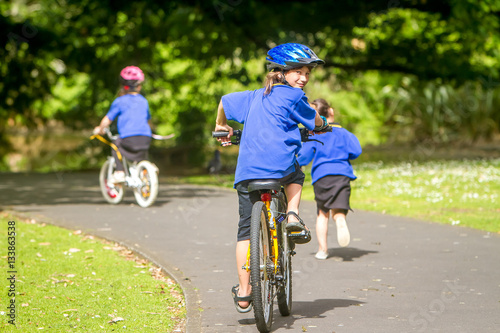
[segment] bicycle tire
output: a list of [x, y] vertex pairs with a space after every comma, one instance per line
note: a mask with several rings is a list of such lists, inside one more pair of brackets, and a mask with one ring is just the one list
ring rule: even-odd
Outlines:
[[258, 201], [253, 206], [251, 218], [250, 243], [250, 280], [252, 288], [252, 299], [254, 311], [254, 315], [259, 332], [264, 333], [270, 332], [272, 324], [273, 314], [273, 286], [270, 280], [271, 271], [267, 269], [268, 265], [271, 261], [270, 257], [271, 255], [270, 236], [268, 232], [267, 222], [268, 220], [267, 209], [263, 201]]
[[106, 201], [111, 204], [117, 204], [121, 202], [123, 198], [124, 194], [124, 189], [122, 184], [111, 184], [108, 180], [115, 170], [116, 166], [114, 158], [108, 158], [101, 168], [100, 172], [99, 177], [100, 188], [103, 196]]
[[[279, 311], [282, 316], [288, 316], [291, 314], [292, 306], [292, 269], [291, 254], [292, 250], [290, 246], [288, 235], [286, 228], [285, 216], [284, 220], [280, 222], [278, 228], [280, 235], [278, 236], [280, 256], [281, 273], [283, 277], [282, 283], [279, 285], [277, 293], [277, 299]], [[277, 198], [273, 198], [273, 202], [272, 206], [276, 207], [276, 211], [275, 216], [286, 213], [287, 207], [285, 193], [280, 192]]]
[[140, 186], [134, 188], [134, 194], [136, 201], [141, 207], [145, 208], [151, 206], [155, 201], [157, 197], [159, 185], [158, 180], [158, 169], [155, 165], [148, 161], [142, 161], [136, 167], [138, 176], [140, 181]]

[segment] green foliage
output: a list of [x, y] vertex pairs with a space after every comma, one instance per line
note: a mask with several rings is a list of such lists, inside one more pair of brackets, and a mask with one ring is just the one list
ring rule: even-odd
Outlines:
[[[53, 118], [75, 129], [93, 128], [107, 111], [118, 90], [118, 72], [127, 65], [139, 65], [147, 76], [142, 90], [150, 102], [153, 119], [159, 134], [176, 133], [177, 144], [186, 151], [185, 162], [202, 163], [199, 152], [208, 144], [219, 97], [229, 92], [260, 87], [265, 73], [264, 58], [268, 48], [283, 42], [299, 42], [312, 46], [327, 63], [316, 73], [307, 90], [310, 97], [327, 97], [339, 110], [345, 126], [360, 134], [362, 142], [376, 144], [398, 137], [421, 139], [418, 135], [406, 135], [408, 130], [430, 136], [434, 140], [448, 141], [465, 134], [469, 140], [487, 137], [498, 131], [499, 105], [494, 90], [500, 81], [499, 69], [500, 41], [499, 1], [463, 1], [449, 0], [427, 1], [355, 1], [338, 3], [325, 1], [269, 1], [259, 0], [237, 1], [167, 1], [104, 2], [95, 0], [33, 1], [12, 0], [0, 3], [0, 26], [5, 33], [0, 38], [0, 131], [1, 157], [9, 152], [4, 135], [6, 127], [42, 128]], [[468, 93], [475, 93], [473, 109], [457, 109], [458, 101]], [[459, 134], [452, 128], [458, 124], [464, 128]], [[476, 123], [468, 122], [473, 113]]]

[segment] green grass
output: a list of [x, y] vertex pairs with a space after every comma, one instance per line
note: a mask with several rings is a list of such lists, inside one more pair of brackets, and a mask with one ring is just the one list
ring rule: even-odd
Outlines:
[[455, 225], [465, 226], [492, 232], [500, 232], [500, 159], [494, 160], [477, 160], [420, 162], [389, 164], [378, 163], [356, 165], [355, 169], [359, 179], [352, 183], [352, 206], [365, 210], [381, 212], [398, 216], [407, 216], [423, 220]]
[[[492, 232], [500, 232], [500, 159], [480, 160], [467, 160], [424, 161], [418, 162], [365, 162], [353, 165], [358, 179], [352, 183], [351, 205], [354, 210], [358, 209], [414, 218], [428, 221], [469, 227]], [[196, 184], [208, 184], [231, 187], [234, 179], [233, 175], [222, 175], [220, 176], [206, 176], [186, 177], [184, 181]], [[314, 194], [311, 184], [310, 167], [307, 168], [302, 200], [314, 200]]]
[[80, 331], [100, 332], [123, 331], [172, 332], [182, 326], [185, 319], [185, 304], [180, 287], [169, 278], [162, 275], [160, 269], [118, 245], [50, 225], [24, 222], [14, 217], [4, 214], [0, 216], [1, 228], [0, 254], [2, 253], [4, 286], [8, 285], [7, 277], [7, 243], [8, 221], [15, 221], [16, 235], [16, 253], [15, 270], [17, 271], [15, 284], [16, 326], [9, 324], [6, 308], [11, 299], [6, 288], [0, 294], [0, 331], [11, 332], [35, 332], [44, 331], [57, 332]]

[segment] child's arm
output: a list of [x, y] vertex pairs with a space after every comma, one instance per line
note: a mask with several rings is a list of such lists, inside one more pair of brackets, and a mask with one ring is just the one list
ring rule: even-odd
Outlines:
[[315, 153], [316, 150], [314, 145], [313, 142], [306, 142], [308, 143], [303, 143], [302, 147], [297, 157], [297, 161], [301, 167], [307, 165], [313, 160]]
[[108, 127], [112, 124], [112, 122], [106, 115], [101, 121], [100, 125], [94, 128], [94, 134], [104, 134], [104, 129]]
[[233, 134], [233, 129], [227, 123], [227, 119], [224, 110], [222, 100], [221, 100], [218, 107], [216, 122], [215, 131], [228, 131], [229, 133], [227, 137], [224, 137], [218, 138], [216, 139], [222, 143], [229, 142], [231, 141], [231, 137]]
[[362, 149], [359, 141], [355, 135], [349, 132], [348, 132], [347, 143], [349, 157], [349, 160], [353, 160], [357, 158], [362, 153]]
[[315, 126], [318, 127], [320, 127], [324, 125], [324, 121], [322, 117], [320, 116], [318, 112], [316, 112], [315, 122]]

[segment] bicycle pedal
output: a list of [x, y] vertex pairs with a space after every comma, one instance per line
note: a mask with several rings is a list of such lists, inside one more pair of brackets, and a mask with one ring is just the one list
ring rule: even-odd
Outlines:
[[302, 231], [298, 233], [290, 233], [289, 235], [289, 239], [290, 237], [291, 241], [297, 244], [303, 244], [308, 243], [311, 239], [311, 234], [305, 231]]
[[289, 232], [288, 236], [293, 238], [296, 237], [302, 237], [307, 235], [306, 231], [302, 231], [298, 232], [294, 231], [296, 232]]

